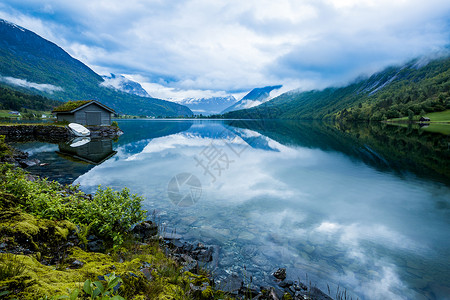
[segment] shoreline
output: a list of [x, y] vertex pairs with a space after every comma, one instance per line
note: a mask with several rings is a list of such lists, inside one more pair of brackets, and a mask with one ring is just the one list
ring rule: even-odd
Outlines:
[[[180, 266], [182, 274], [193, 274], [197, 276], [203, 276], [208, 264], [213, 263], [218, 264], [219, 256], [219, 247], [207, 246], [201, 243], [194, 244], [183, 241], [183, 237], [179, 235], [173, 234], [159, 233], [157, 227], [150, 221], [145, 221], [136, 225], [132, 231], [137, 241], [142, 245], [150, 245], [146, 242], [154, 243], [155, 239], [167, 258]], [[310, 297], [307, 299], [316, 299], [325, 300], [332, 299], [316, 287], [308, 287], [304, 284], [298, 281], [289, 280], [285, 275], [285, 271], [281, 268], [274, 273], [274, 284], [270, 286], [260, 287], [259, 288], [251, 284], [246, 284], [242, 278], [236, 274], [232, 274], [225, 280], [216, 286], [214, 279], [209, 273], [205, 278], [211, 278], [207, 285], [205, 279], [199, 289], [192, 285], [191, 288], [200, 293], [196, 299], [214, 299], [210, 297], [204, 297], [204, 292], [210, 287], [220, 293], [224, 293], [235, 299], [244, 299], [250, 295], [259, 299], [306, 299], [303, 297]], [[98, 251], [103, 250], [107, 250], [98, 245], [104, 244], [97, 237], [90, 235], [86, 241], [86, 248], [82, 248], [81, 251], [87, 251], [83, 255], [91, 255], [95, 256]], [[27, 158], [27, 154], [17, 149], [13, 149], [13, 154], [8, 163], [15, 162], [16, 166], [23, 165], [23, 160]], [[5, 251], [6, 247], [2, 244], [0, 248], [0, 253], [18, 253], [18, 250], [25, 250], [21, 252], [36, 256], [36, 253], [45, 253], [45, 251], [36, 252], [21, 246], [17, 249], [11, 252]], [[73, 232], [68, 238], [68, 244], [71, 248], [80, 246], [80, 241]], [[149, 280], [151, 273], [145, 267], [138, 270], [145, 275]], [[40, 180], [40, 177], [36, 175], [27, 175], [27, 180], [34, 181]], [[87, 194], [85, 199], [92, 199], [93, 195]], [[65, 256], [57, 251], [54, 256]], [[55, 262], [55, 260], [49, 260], [48, 265]], [[73, 250], [77, 253], [78, 250]]]

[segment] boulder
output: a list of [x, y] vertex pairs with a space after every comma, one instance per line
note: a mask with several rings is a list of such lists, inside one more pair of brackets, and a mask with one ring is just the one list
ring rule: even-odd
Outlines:
[[233, 273], [233, 274], [227, 277], [224, 281], [223, 288], [222, 285], [220, 286], [222, 291], [235, 295], [237, 295], [242, 287], [243, 287], [243, 281], [237, 274]]
[[149, 239], [157, 235], [158, 233], [158, 226], [151, 221], [145, 221], [138, 224], [134, 227], [132, 231], [138, 240], [140, 240], [144, 241]]
[[293, 281], [289, 280], [285, 280], [281, 281], [278, 285], [282, 288], [286, 288], [284, 289], [288, 288], [293, 285]]
[[279, 268], [279, 269], [275, 271], [272, 275], [276, 278], [280, 280], [284, 280], [286, 277], [286, 269], [284, 268]]
[[82, 267], [83, 267], [84, 263], [76, 259], [70, 264], [70, 268], [73, 269], [78, 269]]

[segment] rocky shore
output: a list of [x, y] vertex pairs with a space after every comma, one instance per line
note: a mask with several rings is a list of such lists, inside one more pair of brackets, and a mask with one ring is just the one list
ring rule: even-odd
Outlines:
[[[223, 280], [214, 282], [216, 287], [237, 299], [265, 299], [270, 300], [289, 299], [302, 300], [306, 299], [317, 300], [329, 300], [333, 299], [316, 287], [303, 283], [298, 280], [287, 279], [286, 268], [279, 268], [272, 273], [273, 280], [273, 284], [269, 286], [257, 286], [251, 282], [251, 278], [246, 281], [237, 274], [233, 273]], [[175, 234], [163, 234], [158, 237], [162, 241], [168, 255], [183, 266], [184, 271], [195, 273], [199, 272], [200, 268], [207, 268], [211, 265], [218, 265], [219, 254], [220, 248], [212, 245], [208, 246], [201, 243], [190, 243], [183, 240], [182, 236]], [[141, 225], [137, 225], [138, 231], [142, 232]], [[155, 231], [155, 229], [149, 229], [149, 233]]]
[[[234, 299], [265, 299], [269, 300], [294, 299], [310, 299], [327, 300], [332, 299], [319, 289], [310, 285], [287, 277], [285, 268], [280, 268], [272, 272], [273, 284], [269, 286], [258, 286], [253, 283], [251, 278], [243, 278], [235, 273], [229, 274], [228, 278], [206, 280], [205, 273], [210, 267], [219, 265], [220, 250], [218, 246], [204, 244], [200, 242], [192, 243], [185, 241], [180, 234], [161, 232], [158, 226], [152, 221], [145, 221], [136, 225], [132, 230], [132, 234], [140, 247], [146, 247], [157, 243], [168, 258], [179, 266], [182, 274], [190, 274], [204, 279], [191, 281], [189, 288], [194, 295], [196, 299], [208, 299], [211, 289], [219, 290]], [[86, 267], [88, 259], [84, 257], [90, 253], [100, 253], [106, 250], [105, 241], [94, 234], [88, 234], [83, 241], [77, 233], [81, 229], [52, 222], [46, 222], [44, 227], [33, 234], [17, 232], [0, 242], [0, 253], [8, 253], [30, 255], [39, 258], [40, 263], [48, 266], [63, 265], [68, 269], [75, 270]], [[31, 164], [26, 153], [13, 148], [13, 153], [1, 160], [25, 168]], [[138, 276], [136, 272], [142, 273], [148, 282], [154, 280], [155, 269], [154, 264], [144, 261], [131, 276]], [[61, 190], [69, 196], [78, 192], [74, 189], [61, 186]], [[17, 215], [8, 215], [2, 214], [0, 218], [4, 220], [17, 218]], [[119, 254], [119, 262], [126, 262], [126, 254]], [[27, 220], [40, 228], [39, 219]], [[32, 181], [39, 180], [38, 176], [28, 175], [28, 180]], [[61, 228], [68, 233], [63, 238], [59, 234]], [[83, 196], [87, 201], [93, 199], [92, 195], [88, 194]], [[74, 249], [78, 249], [89, 252], [84, 253]], [[53, 243], [47, 243], [50, 238]]]

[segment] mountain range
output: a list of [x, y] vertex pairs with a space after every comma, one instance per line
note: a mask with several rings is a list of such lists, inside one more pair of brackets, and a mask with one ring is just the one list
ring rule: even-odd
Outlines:
[[199, 115], [201, 114], [206, 116], [221, 113], [225, 109], [236, 103], [237, 101], [231, 94], [230, 96], [224, 97], [197, 98], [187, 98], [178, 103], [184, 105], [191, 109], [195, 114]]
[[[42, 96], [61, 101], [95, 99], [109, 106], [119, 113], [125, 114], [161, 117], [191, 116], [195, 113], [206, 115], [222, 113], [224, 118], [299, 119], [370, 120], [382, 120], [401, 117], [411, 118], [430, 112], [450, 109], [450, 59], [449, 50], [434, 57], [424, 57], [415, 59], [403, 65], [389, 67], [369, 77], [358, 79], [344, 86], [308, 91], [290, 91], [271, 99], [271, 92], [281, 89], [281, 85], [256, 88], [251, 91], [238, 102], [233, 96], [196, 99], [185, 99], [180, 104], [151, 97], [140, 84], [120, 75], [100, 76], [87, 66], [67, 53], [55, 44], [26, 29], [4, 20], [0, 19], [0, 86], [12, 87], [19, 92]], [[25, 97], [20, 103], [30, 103], [28, 98], [21, 94], [15, 94], [7, 90], [1, 90], [8, 94], [2, 101], [4, 107], [11, 107], [12, 100]]]
[[259, 105], [265, 102], [270, 99], [270, 94], [272, 91], [280, 89], [283, 85], [277, 85], [275, 86], [268, 86], [260, 88], [255, 88], [247, 94], [239, 101], [228, 107], [222, 111], [222, 114], [233, 111], [238, 110], [251, 108]]
[[414, 59], [403, 65], [389, 67], [367, 78], [359, 78], [350, 84], [340, 87], [330, 87], [322, 90], [302, 91], [290, 91], [253, 108], [224, 113], [223, 118], [238, 119], [242, 118], [263, 119], [324, 119], [347, 120], [382, 120], [401, 117], [412, 117], [430, 112], [450, 109], [450, 55], [446, 52], [434, 57], [425, 57]]
[[233, 96], [204, 98], [188, 98], [184, 99], [179, 103], [188, 107], [196, 114], [200, 115], [201, 114], [205, 116], [223, 114], [227, 112], [243, 109], [254, 107], [269, 100], [271, 92], [280, 89], [283, 85], [277, 85], [275, 86], [268, 86], [260, 88], [255, 88], [245, 95], [241, 100], [237, 101]]
[[[130, 82], [113, 86], [107, 83], [113, 80], [107, 77], [107, 81], [84, 64], [71, 56], [55, 44], [26, 29], [4, 20], [0, 19], [0, 82], [4, 85], [12, 86], [22, 92], [30, 92], [53, 99], [62, 101], [95, 99], [109, 106], [119, 113], [136, 115], [159, 116], [188, 116], [193, 114], [191, 110], [185, 106], [179, 104], [150, 97], [142, 93], [141, 89]], [[129, 94], [130, 89], [135, 92]]]

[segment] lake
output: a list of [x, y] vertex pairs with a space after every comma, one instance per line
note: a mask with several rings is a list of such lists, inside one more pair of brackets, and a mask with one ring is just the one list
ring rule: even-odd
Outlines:
[[287, 268], [288, 278], [314, 285], [335, 296], [337, 288], [358, 299], [450, 299], [450, 136], [382, 124], [360, 125], [286, 121], [180, 120], [119, 120], [119, 126], [125, 133], [116, 141], [92, 141], [81, 148], [36, 142], [15, 144], [45, 165], [30, 167], [29, 171], [66, 183], [78, 183], [84, 192], [94, 192], [99, 185], [120, 189], [125, 187], [145, 197], [144, 207], [151, 213], [155, 211], [166, 232], [183, 235], [184, 240], [218, 246], [219, 263], [210, 267], [219, 281], [234, 272], [256, 285], [274, 282], [269, 274], [279, 267]]

